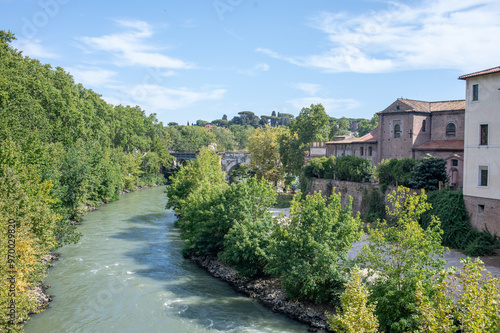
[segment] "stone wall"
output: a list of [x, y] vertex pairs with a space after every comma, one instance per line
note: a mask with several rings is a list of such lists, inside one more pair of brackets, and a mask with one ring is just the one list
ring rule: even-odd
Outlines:
[[470, 223], [476, 230], [482, 231], [486, 228], [493, 234], [500, 235], [500, 216], [497, 214], [500, 210], [500, 200], [494, 199], [484, 198], [464, 195], [464, 200], [466, 207], [468, 214], [469, 212]]
[[[379, 184], [344, 181], [329, 179], [318, 179], [314, 178], [309, 193], [310, 194], [321, 191], [321, 193], [327, 196], [330, 196], [334, 188], [336, 193], [341, 193], [341, 205], [344, 210], [347, 206], [349, 197], [353, 197], [353, 207], [352, 209], [354, 213], [360, 212], [362, 215], [366, 213], [368, 207], [368, 203], [366, 201], [366, 195], [374, 188], [379, 190]], [[393, 186], [388, 186], [385, 197], [384, 205], [388, 205], [387, 195], [397, 188]]]
[[[353, 213], [361, 212], [361, 216], [366, 213], [368, 208], [367, 195], [373, 188], [380, 190], [380, 185], [373, 183], [363, 183], [347, 181], [343, 181], [330, 179], [320, 179], [314, 178], [308, 194], [312, 194], [315, 192], [321, 191], [321, 193], [327, 196], [331, 195], [333, 189], [335, 188], [335, 192], [341, 194], [341, 205], [344, 210], [347, 206], [349, 197], [353, 197], [353, 205], [352, 209]], [[384, 196], [384, 206], [390, 206], [386, 196], [398, 188], [394, 186], [388, 186]], [[420, 190], [410, 189], [410, 193], [420, 193]]]

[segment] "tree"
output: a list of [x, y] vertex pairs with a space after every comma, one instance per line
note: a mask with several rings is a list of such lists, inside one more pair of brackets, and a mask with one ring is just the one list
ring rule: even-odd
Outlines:
[[[236, 200], [226, 201], [225, 211], [234, 212], [232, 216], [232, 226], [224, 237], [224, 249], [219, 256], [223, 261], [236, 268], [242, 274], [246, 276], [252, 276], [262, 272], [264, 267], [267, 262], [267, 249], [270, 239], [272, 228], [272, 214], [266, 209], [275, 204], [277, 195], [275, 190], [263, 180], [257, 182], [256, 178], [250, 178], [245, 182], [233, 187], [236, 191]], [[222, 219], [218, 219], [218, 224]]]
[[294, 120], [294, 115], [287, 113], [282, 113], [278, 112], [279, 123], [277, 123], [281, 126], [288, 127], [291, 125], [293, 118]]
[[347, 260], [347, 254], [355, 241], [359, 240], [361, 223], [359, 217], [352, 217], [352, 197], [344, 211], [341, 207], [340, 194], [333, 194], [327, 199], [319, 193], [308, 196], [302, 201], [300, 192], [291, 203], [290, 212], [290, 219], [275, 225], [268, 251], [269, 255], [265, 271], [270, 274], [280, 277], [285, 292], [291, 299], [307, 299], [318, 303], [334, 300], [338, 297], [345, 281], [346, 277], [344, 264]]
[[434, 218], [427, 229], [423, 229], [418, 222], [422, 213], [428, 210], [430, 206], [426, 201], [426, 196], [424, 191], [420, 194], [410, 194], [409, 189], [401, 186], [387, 197], [394, 210], [386, 212], [393, 222], [389, 224], [385, 221], [378, 223], [375, 228], [369, 230], [368, 244], [364, 246], [358, 255], [358, 261], [360, 265], [368, 270], [370, 278], [373, 279], [371, 300], [378, 303], [376, 311], [381, 327], [384, 331], [397, 332], [404, 332], [417, 330], [419, 323], [419, 317], [416, 308], [416, 298], [417, 284], [421, 283], [426, 293], [430, 292], [431, 278], [443, 268], [444, 263], [443, 254], [447, 249], [441, 245], [442, 230], [438, 219]]
[[335, 168], [335, 174], [339, 180], [347, 180], [356, 182], [360, 182], [364, 179], [369, 179], [373, 173], [373, 168], [371, 164], [370, 160], [354, 156], [348, 155], [336, 159]]
[[367, 134], [377, 128], [378, 124], [378, 116], [379, 115], [375, 114], [374, 115], [370, 121], [369, 121], [365, 119], [361, 120], [358, 124], [358, 136], [363, 136]]
[[326, 141], [328, 138], [328, 128], [329, 118], [325, 111], [324, 107], [320, 104], [312, 105], [308, 108], [303, 108], [298, 116], [292, 124], [292, 132], [296, 132], [302, 144], [309, 144], [316, 141]]
[[259, 180], [263, 178], [270, 182], [276, 182], [283, 179], [283, 167], [279, 151], [279, 138], [284, 133], [284, 129], [280, 127], [273, 127], [267, 126], [264, 128], [257, 128], [254, 133], [249, 139], [249, 151], [252, 157], [250, 162], [256, 173]]
[[412, 176], [409, 182], [412, 188], [421, 188], [427, 191], [433, 191], [439, 189], [439, 182], [445, 183], [448, 178], [446, 171], [446, 161], [440, 158], [426, 157], [426, 158], [418, 160], [415, 165]]
[[[418, 309], [421, 314], [421, 332], [441, 332], [445, 333], [462, 332], [500, 332], [500, 310], [498, 305], [500, 301], [500, 292], [499, 287], [500, 279], [492, 277], [490, 272], [484, 275], [480, 272], [485, 270], [483, 263], [478, 257], [473, 262], [470, 257], [460, 260], [464, 266], [463, 270], [450, 269], [432, 278], [432, 291], [430, 295], [425, 293], [425, 288], [419, 283], [417, 290]], [[459, 300], [455, 302], [452, 292]]]
[[338, 332], [355, 333], [374, 333], [378, 332], [378, 319], [374, 314], [375, 308], [375, 304], [369, 304], [369, 299], [370, 293], [366, 286], [362, 284], [362, 273], [356, 265], [352, 272], [349, 280], [345, 285], [345, 290], [340, 297], [341, 309], [337, 309], [338, 314], [334, 316], [332, 315], [327, 315], [330, 329]]

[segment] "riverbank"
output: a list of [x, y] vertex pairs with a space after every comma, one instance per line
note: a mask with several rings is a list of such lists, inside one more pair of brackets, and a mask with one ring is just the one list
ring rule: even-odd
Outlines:
[[228, 283], [237, 291], [257, 300], [262, 304], [274, 312], [280, 313], [290, 318], [310, 326], [310, 331], [323, 330], [329, 331], [325, 312], [334, 313], [335, 310], [333, 306], [314, 304], [289, 300], [284, 294], [277, 279], [275, 278], [262, 278], [252, 279], [239, 276], [237, 270], [228, 266], [213, 256], [200, 256], [192, 255], [186, 258], [196, 263], [203, 268], [214, 277]]

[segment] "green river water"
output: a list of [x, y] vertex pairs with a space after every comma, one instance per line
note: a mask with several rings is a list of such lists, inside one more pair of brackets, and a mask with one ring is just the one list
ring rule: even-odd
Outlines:
[[197, 265], [184, 259], [181, 254], [182, 242], [179, 229], [174, 227], [175, 216], [172, 211], [165, 210], [166, 197], [162, 186], [121, 196], [119, 201], [103, 206], [97, 211], [86, 214], [79, 231], [84, 235], [78, 244], [68, 245], [59, 250], [60, 258], [49, 271], [45, 284], [53, 286], [47, 291], [53, 298], [50, 307], [40, 314], [34, 315], [25, 327], [25, 333], [72, 332], [174, 332], [178, 333], [223, 332], [307, 332], [307, 327], [274, 313], [252, 300], [233, 291], [227, 284], [212, 277]]

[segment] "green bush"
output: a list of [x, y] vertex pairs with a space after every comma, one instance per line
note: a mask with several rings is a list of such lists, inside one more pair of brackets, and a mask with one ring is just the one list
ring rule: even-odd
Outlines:
[[392, 185], [395, 186], [399, 185], [401, 186], [410, 187], [410, 180], [413, 174], [413, 170], [416, 162], [413, 158], [406, 158], [404, 159], [386, 159], [381, 161], [378, 166], [376, 173], [380, 184]]
[[341, 309], [337, 309], [338, 315], [331, 315], [327, 314], [328, 322], [330, 329], [336, 332], [355, 333], [374, 333], [378, 332], [378, 320], [374, 313], [375, 311], [375, 304], [369, 304], [369, 299], [370, 293], [366, 286], [362, 283], [362, 273], [358, 267], [354, 267], [349, 280], [345, 285], [345, 290], [340, 297]]
[[446, 161], [440, 158], [426, 157], [428, 158], [421, 159], [417, 161], [413, 170], [413, 173], [409, 181], [410, 187], [417, 189], [424, 189], [427, 191], [434, 191], [439, 189], [439, 182], [442, 181], [444, 185], [448, 178], [446, 171]]
[[488, 255], [494, 254], [494, 250], [500, 247], [500, 239], [495, 235], [493, 235], [487, 230], [480, 232], [471, 227], [463, 198], [463, 193], [460, 191], [449, 191], [443, 190], [441, 191], [435, 191], [428, 194], [428, 202], [432, 205], [432, 209], [423, 214], [421, 220], [422, 227], [427, 228], [433, 216], [439, 217], [441, 223], [441, 227], [443, 231], [443, 245], [462, 251], [466, 254], [471, 256]]
[[376, 188], [372, 188], [372, 189], [364, 195], [365, 199], [367, 203], [367, 210], [362, 219], [366, 222], [375, 222], [384, 219], [386, 216], [386, 207], [384, 203], [384, 197]]
[[294, 197], [294, 194], [284, 193], [279, 193], [277, 197], [277, 200], [275, 205], [273, 206], [276, 208], [289, 208], [290, 206], [290, 204]]
[[347, 155], [340, 158], [337, 158], [335, 166], [335, 174], [338, 180], [346, 180], [350, 181], [359, 182], [363, 181], [363, 179], [369, 179], [373, 173], [373, 168], [369, 159], [366, 159], [354, 156]]
[[267, 255], [266, 251], [270, 240], [270, 236], [272, 229], [272, 217], [270, 213], [254, 220], [248, 217], [241, 221], [235, 221], [232, 227], [226, 235], [224, 241], [224, 249], [219, 255], [220, 259], [236, 269], [244, 276], [254, 276], [263, 272], [263, 268], [267, 262]]
[[352, 217], [352, 198], [346, 210], [341, 209], [340, 194], [333, 194], [326, 200], [319, 192], [302, 199], [299, 193], [292, 202], [290, 210], [290, 218], [286, 223], [276, 224], [270, 242], [268, 254], [268, 262], [265, 268], [265, 272], [280, 278], [285, 292], [291, 299], [306, 299], [319, 303], [338, 299], [346, 278], [344, 267], [347, 257], [347, 253], [352, 246], [353, 242], [359, 240], [361, 223], [358, 217]]

